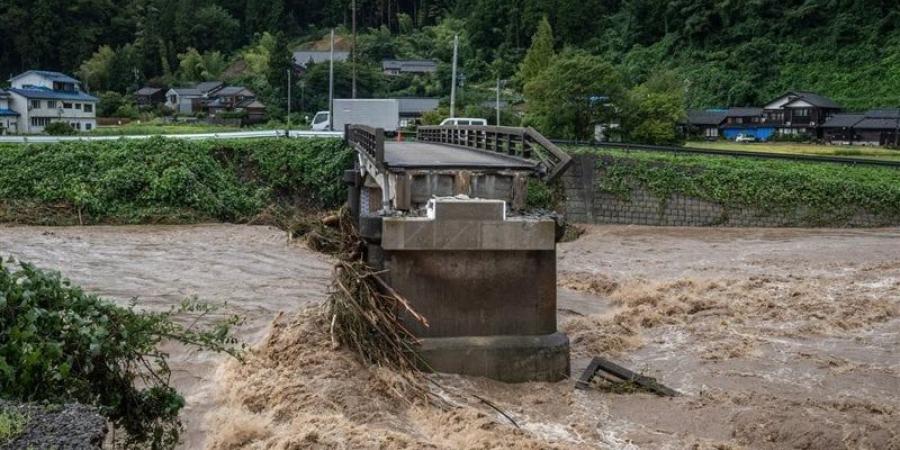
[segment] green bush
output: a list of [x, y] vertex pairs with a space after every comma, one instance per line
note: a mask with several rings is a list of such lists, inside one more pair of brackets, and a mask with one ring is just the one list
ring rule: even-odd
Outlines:
[[676, 193], [717, 203], [727, 208], [751, 207], [764, 211], [805, 211], [805, 224], [839, 225], [859, 211], [865, 211], [890, 221], [900, 218], [900, 170], [886, 168], [734, 157], [678, 155], [652, 152], [571, 148], [572, 153], [585, 153], [598, 155], [603, 171], [598, 187], [603, 191], [627, 197], [635, 187], [643, 187], [659, 198], [667, 199]]
[[50, 123], [44, 128], [44, 132], [49, 135], [57, 136], [74, 135], [78, 132], [69, 124], [65, 122], [56, 121]]
[[44, 272], [28, 264], [20, 264], [19, 270], [13, 271], [0, 259], [0, 396], [25, 402], [80, 403], [94, 405], [118, 427], [127, 432], [126, 443], [129, 448], [136, 444], [146, 444], [153, 448], [170, 448], [177, 443], [181, 430], [178, 415], [185, 403], [183, 398], [169, 383], [170, 370], [167, 363], [167, 354], [158, 349], [162, 342], [175, 341], [204, 350], [223, 352], [238, 356], [240, 350], [231, 334], [232, 327], [240, 322], [238, 317], [230, 317], [206, 326], [185, 327], [174, 319], [186, 314], [202, 318], [215, 310], [194, 300], [185, 301], [180, 307], [161, 313], [139, 312], [133, 306], [121, 307], [85, 293], [55, 272]]
[[160, 138], [137, 141], [77, 142], [53, 144], [0, 146], [0, 222], [60, 224], [67, 223], [182, 223], [212, 220], [235, 222], [249, 221], [272, 205], [312, 208], [335, 207], [343, 201], [346, 193], [341, 183], [342, 172], [351, 165], [352, 152], [338, 139], [270, 139], [223, 141], [190, 141]]

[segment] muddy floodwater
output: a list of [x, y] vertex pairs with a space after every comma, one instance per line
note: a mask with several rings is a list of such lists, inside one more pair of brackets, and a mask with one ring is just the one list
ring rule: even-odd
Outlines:
[[579, 240], [559, 245], [559, 323], [572, 339], [573, 376], [582, 371], [592, 356], [601, 355], [648, 375], [684, 394], [678, 398], [663, 398], [642, 392], [617, 393], [602, 389], [573, 390], [573, 381], [508, 385], [481, 379], [441, 375], [434, 380], [454, 393], [476, 393], [506, 412], [518, 426], [477, 400], [448, 411], [422, 405], [407, 405], [390, 398], [390, 374], [364, 370], [345, 352], [333, 349], [314, 309], [327, 293], [331, 265], [328, 258], [286, 241], [283, 233], [268, 227], [203, 225], [167, 227], [0, 227], [0, 253], [60, 271], [87, 290], [123, 303], [136, 296], [142, 308], [166, 308], [193, 294], [211, 302], [228, 302], [227, 310], [248, 318], [239, 335], [259, 348], [244, 367], [220, 357], [171, 348], [176, 385], [187, 395], [185, 448], [423, 448], [865, 448], [900, 448], [900, 229], [848, 230], [666, 228], [618, 226], [589, 227]]

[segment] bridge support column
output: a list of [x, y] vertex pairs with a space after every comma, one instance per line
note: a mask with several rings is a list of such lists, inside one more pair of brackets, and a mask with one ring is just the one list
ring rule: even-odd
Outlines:
[[486, 377], [509, 382], [562, 380], [569, 375], [569, 343], [567, 337], [556, 329], [556, 222], [550, 218], [506, 217], [506, 206], [503, 200], [433, 199], [429, 204], [426, 217], [385, 217], [381, 219], [380, 257], [390, 285], [408, 300], [416, 311], [429, 321], [427, 328], [412, 319], [406, 321], [408, 326], [422, 341], [420, 353], [428, 367], [436, 371]]

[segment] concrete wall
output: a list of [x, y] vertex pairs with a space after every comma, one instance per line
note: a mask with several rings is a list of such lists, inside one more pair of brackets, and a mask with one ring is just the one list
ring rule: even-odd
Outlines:
[[667, 199], [657, 197], [642, 186], [633, 186], [630, 193], [624, 197], [599, 190], [598, 181], [603, 176], [605, 169], [600, 159], [590, 155], [579, 155], [574, 158], [574, 164], [564, 175], [562, 179], [566, 195], [565, 208], [568, 221], [576, 223], [649, 225], [656, 226], [721, 226], [744, 227], [812, 227], [819, 226], [866, 227], [900, 225], [900, 219], [881, 217], [865, 211], [859, 211], [849, 217], [837, 218], [832, 222], [812, 221], [808, 218], [808, 211], [798, 209], [774, 211], [753, 207], [727, 207], [713, 202], [677, 194]]

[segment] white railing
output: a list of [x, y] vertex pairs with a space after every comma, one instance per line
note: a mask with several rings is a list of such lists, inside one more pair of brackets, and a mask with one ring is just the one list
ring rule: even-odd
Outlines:
[[[226, 139], [277, 138], [286, 136], [286, 130], [264, 130], [262, 131], [248, 131], [213, 133], [179, 134], [131, 135], [97, 136], [93, 135], [59, 136], [30, 135], [14, 136], [0, 136], [0, 143], [24, 144], [33, 143], [48, 143], [92, 141], [139, 140], [148, 139], [158, 136], [172, 139], [195, 140]], [[290, 138], [343, 138], [343, 131], [314, 131], [290, 130]]]

